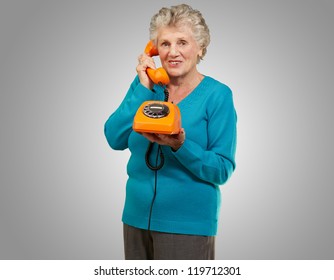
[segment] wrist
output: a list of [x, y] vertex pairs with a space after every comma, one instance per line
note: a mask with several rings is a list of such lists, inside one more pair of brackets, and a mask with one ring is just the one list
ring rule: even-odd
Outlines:
[[183, 140], [180, 144], [171, 146], [171, 148], [173, 152], [177, 152], [182, 146], [184, 142]]

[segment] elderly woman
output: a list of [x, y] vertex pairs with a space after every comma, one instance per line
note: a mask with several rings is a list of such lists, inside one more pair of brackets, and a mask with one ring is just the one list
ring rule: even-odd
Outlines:
[[[170, 81], [166, 88], [169, 93], [168, 100], [179, 107], [182, 118], [182, 128], [179, 134], [172, 135], [149, 133], [138, 133], [132, 130], [133, 119], [138, 108], [145, 100], [164, 100], [164, 88], [154, 84], [147, 75], [147, 68], [155, 68], [154, 59], [144, 53], [139, 56], [136, 76], [119, 108], [109, 118], [105, 124], [105, 134], [110, 147], [116, 150], [130, 149], [131, 155], [127, 166], [128, 178], [126, 189], [126, 198], [122, 219], [124, 227], [124, 243], [125, 259], [214, 259], [215, 251], [215, 241], [220, 205], [220, 192], [219, 187], [229, 179], [235, 168], [236, 132], [236, 117], [231, 90], [227, 86], [212, 78], [199, 72], [196, 67], [206, 53], [210, 40], [209, 29], [200, 12], [187, 5], [183, 4], [162, 9], [152, 17], [150, 25], [150, 38], [158, 50], [162, 66], [167, 71]], [[151, 152], [151, 162], [158, 162], [162, 153], [165, 161], [161, 169], [153, 169], [144, 164], [148, 143], [154, 143]]]

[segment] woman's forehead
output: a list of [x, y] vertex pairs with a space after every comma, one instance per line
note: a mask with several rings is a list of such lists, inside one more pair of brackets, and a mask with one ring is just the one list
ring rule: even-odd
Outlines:
[[157, 34], [158, 40], [163, 40], [179, 38], [180, 39], [185, 39], [190, 37], [192, 38], [193, 37], [193, 33], [191, 28], [187, 25], [183, 25], [181, 26], [172, 26], [160, 27]]

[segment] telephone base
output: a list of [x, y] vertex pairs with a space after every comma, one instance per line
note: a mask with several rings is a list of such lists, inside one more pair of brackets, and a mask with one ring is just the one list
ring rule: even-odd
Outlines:
[[163, 134], [178, 134], [181, 129], [181, 116], [179, 108], [174, 104], [170, 102], [154, 101], [145, 101], [138, 109], [133, 122], [133, 130], [137, 132], [141, 132]]

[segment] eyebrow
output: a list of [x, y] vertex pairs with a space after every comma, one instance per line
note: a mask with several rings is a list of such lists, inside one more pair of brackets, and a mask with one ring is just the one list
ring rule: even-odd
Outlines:
[[[178, 39], [177, 37], [177, 41], [182, 40], [188, 41], [189, 40], [185, 37], [179, 37]], [[168, 41], [169, 43], [170, 40], [162, 38], [158, 41]]]

